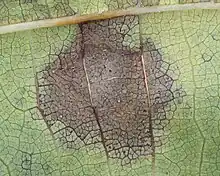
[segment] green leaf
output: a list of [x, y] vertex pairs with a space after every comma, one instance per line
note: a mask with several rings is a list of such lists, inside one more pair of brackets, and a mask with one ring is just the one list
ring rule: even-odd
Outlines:
[[[172, 91], [179, 90], [175, 96], [183, 98], [177, 99], [170, 104], [171, 111], [168, 110], [168, 105], [164, 106], [166, 114], [167, 123], [160, 132], [156, 131], [154, 135], [160, 135], [162, 143], [154, 148], [156, 152], [139, 156], [132, 161], [131, 165], [122, 165], [120, 157], [115, 157], [110, 153], [108, 159], [102, 145], [86, 145], [84, 138], [79, 142], [80, 136], [71, 147], [65, 145], [67, 134], [60, 132], [53, 136], [54, 130], [65, 128], [67, 124], [59, 122], [52, 128], [49, 123], [54, 116], [49, 116], [45, 118], [39, 110], [37, 103], [37, 93], [43, 94], [37, 90], [38, 85], [42, 85], [41, 77], [48, 81], [42, 72], [54, 67], [53, 63], [57, 62], [59, 58], [64, 61], [69, 59], [68, 52], [74, 54], [75, 44], [80, 34], [85, 37], [89, 35], [89, 30], [83, 34], [77, 25], [40, 29], [22, 32], [0, 35], [0, 159], [0, 175], [78, 175], [110, 175], [114, 176], [121, 175], [168, 175], [172, 176], [179, 175], [219, 175], [219, 147], [220, 143], [219, 136], [219, 77], [220, 73], [219, 48], [220, 31], [219, 24], [220, 14], [218, 10], [188, 10], [190, 11], [154, 13], [139, 16], [137, 26], [129, 30], [122, 42], [114, 40], [113, 44], [100, 39], [102, 32], [95, 35], [100, 36], [95, 38], [94, 33], [98, 32], [96, 27], [88, 42], [98, 46], [85, 50], [85, 54], [97, 55], [95, 48], [100, 49], [99, 53], [104, 53], [103, 48], [110, 45], [113, 51], [107, 56], [102, 56], [107, 60], [111, 59], [118, 64], [112, 66], [110, 61], [106, 61], [114, 71], [118, 66], [121, 70], [135, 67], [125, 64], [133, 58], [122, 56], [122, 52], [137, 53], [137, 59], [141, 56], [141, 46], [146, 43], [144, 51], [153, 54], [148, 57], [142, 53], [145, 59], [147, 74], [152, 66], [157, 67], [153, 62], [154, 54], [159, 54], [163, 62], [163, 68], [169, 67], [167, 74], [173, 79]], [[88, 13], [110, 9], [125, 8], [131, 6], [127, 1], [118, 3], [102, 1], [55, 1], [48, 1], [36, 0], [30, 1], [1, 1], [0, 6], [0, 12], [1, 24], [5, 24], [70, 15]], [[151, 93], [158, 89], [153, 83], [156, 77], [147, 77], [148, 83], [153, 85], [149, 88]], [[113, 85], [118, 89], [113, 89], [112, 94], [107, 96], [110, 100], [120, 90], [117, 86], [122, 83], [109, 84], [109, 88]], [[89, 71], [88, 75], [100, 73], [96, 70], [101, 64], [96, 62], [93, 70]], [[111, 24], [106, 26], [115, 29], [125, 23], [117, 23], [117, 25]], [[116, 49], [121, 50], [117, 56], [112, 56]], [[132, 118], [133, 125], [136, 129], [137, 119]], [[68, 126], [80, 125], [80, 120]], [[128, 59], [122, 65], [121, 58]], [[62, 98], [58, 93], [54, 98], [57, 102], [56, 97]], [[131, 90], [127, 83], [126, 91]], [[136, 91], [137, 95], [145, 88]], [[73, 76], [77, 82], [81, 74], [79, 77]], [[107, 80], [113, 75], [106, 75]], [[164, 121], [157, 121], [159, 126]], [[67, 109], [72, 113], [74, 108]], [[73, 88], [81, 89], [78, 86], [73, 86]], [[80, 103], [78, 98], [75, 106]], [[46, 89], [47, 92], [55, 89]], [[81, 95], [75, 93], [75, 97]], [[83, 68], [82, 64], [78, 69]], [[122, 103], [118, 102], [117, 107]], [[96, 56], [96, 60], [101, 59]], [[83, 133], [79, 131], [75, 134]], [[116, 62], [115, 57], [120, 63]], [[58, 76], [63, 75], [59, 72]]]

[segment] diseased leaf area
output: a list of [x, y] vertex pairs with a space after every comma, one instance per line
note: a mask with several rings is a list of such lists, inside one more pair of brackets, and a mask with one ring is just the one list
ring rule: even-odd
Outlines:
[[151, 155], [154, 157], [155, 153], [155, 147], [161, 147], [166, 140], [166, 135], [170, 132], [164, 129], [172, 118], [173, 114], [176, 109], [176, 104], [181, 102], [184, 95], [182, 88], [173, 88], [174, 83], [178, 76], [177, 70], [172, 70], [169, 63], [164, 61], [162, 56], [159, 51], [155, 48], [153, 41], [146, 39], [140, 40], [138, 17], [130, 16], [90, 23], [80, 24], [76, 38], [71, 44], [70, 48], [60, 52], [55, 60], [47, 65], [45, 69], [37, 73], [37, 77], [38, 107], [44, 119], [51, 131], [55, 139], [59, 139], [66, 148], [79, 149], [83, 146], [88, 146], [92, 149], [96, 148], [104, 152], [108, 160], [111, 158], [119, 162], [123, 165], [130, 164], [137, 159]]

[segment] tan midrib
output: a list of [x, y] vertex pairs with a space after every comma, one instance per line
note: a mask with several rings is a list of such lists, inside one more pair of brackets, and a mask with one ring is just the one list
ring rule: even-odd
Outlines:
[[215, 3], [213, 1], [209, 2], [199, 3], [181, 4], [169, 5], [153, 6], [139, 7], [117, 10], [100, 12], [96, 13], [82, 15], [78, 15], [63, 17], [58, 18], [41, 20], [29, 22], [19, 23], [18, 24], [0, 25], [0, 34], [10, 33], [15, 32], [29, 30], [35, 29], [52, 27], [83, 23], [86, 22], [91, 21], [108, 19], [122, 16], [131, 15], [139, 15], [149, 13], [157, 13], [169, 11], [181, 11], [185, 10], [202, 9], [220, 9], [220, 3]]

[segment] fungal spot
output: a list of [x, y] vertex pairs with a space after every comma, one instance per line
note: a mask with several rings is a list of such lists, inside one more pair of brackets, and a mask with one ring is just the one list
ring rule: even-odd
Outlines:
[[[38, 105], [45, 122], [49, 124], [56, 122], [63, 125], [62, 129], [51, 128], [51, 130], [60, 140], [64, 144], [69, 148], [79, 149], [86, 146], [93, 146], [89, 148], [101, 148], [94, 146], [101, 145], [107, 158], [118, 161], [123, 165], [134, 162], [140, 158], [151, 155], [154, 155], [155, 147], [161, 147], [164, 143], [166, 137], [161, 130], [165, 130], [175, 112], [177, 104], [183, 97], [183, 90], [176, 84], [173, 88], [174, 82], [178, 77], [172, 65], [164, 61], [164, 58], [151, 39], [146, 39], [142, 42], [133, 43], [140, 40], [138, 37], [128, 41], [125, 39], [139, 35], [138, 17], [130, 16], [118, 18], [81, 24], [79, 26], [78, 32], [74, 38], [69, 48], [61, 53], [65, 53], [56, 57], [43, 71], [43, 76], [37, 76], [38, 84], [38, 95], [44, 95]], [[112, 66], [107, 72], [102, 70], [107, 66]], [[71, 133], [67, 130], [71, 128]], [[161, 76], [157, 76], [159, 72]], [[175, 79], [171, 78], [175, 75]]]
[[27, 152], [23, 152], [21, 153], [22, 157], [21, 166], [23, 170], [27, 171], [31, 171], [32, 159], [32, 154], [26, 153]]

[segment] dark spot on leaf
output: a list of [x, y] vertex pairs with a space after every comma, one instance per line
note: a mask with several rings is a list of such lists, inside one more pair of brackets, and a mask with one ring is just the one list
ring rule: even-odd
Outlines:
[[24, 152], [22, 152], [22, 158], [21, 165], [22, 169], [31, 171], [32, 159], [32, 155], [28, 153]]
[[[164, 61], [162, 55], [156, 48], [151, 39], [146, 39], [141, 47], [139, 42], [134, 45], [125, 45], [125, 41], [126, 35], [133, 36], [135, 27], [138, 32], [138, 17], [130, 16], [107, 20], [92, 22], [79, 25], [79, 29], [75, 41], [72, 41], [70, 48], [61, 55], [44, 70], [44, 75], [39, 80], [39, 95], [49, 95], [44, 97], [38, 106], [46, 123], [58, 122], [67, 127], [57, 131], [53, 127], [53, 133], [59, 136], [60, 141], [67, 145], [67, 148], [81, 149], [84, 146], [89, 146], [102, 145], [107, 158], [119, 159], [122, 165], [130, 163], [141, 157], [152, 155], [156, 147], [160, 147], [163, 143], [164, 136], [162, 136], [161, 130], [164, 130], [175, 112], [178, 99], [183, 97], [183, 90], [179, 88], [173, 88], [173, 81], [172, 76], [178, 77], [178, 75], [168, 75], [168, 73], [174, 73], [170, 64]], [[106, 65], [111, 67], [108, 71], [102, 72]], [[67, 129], [72, 128], [71, 134]], [[109, 24], [115, 24], [114, 28]], [[142, 63], [142, 55], [145, 64]], [[157, 138], [155, 141], [153, 133]], [[74, 67], [74, 72], [70, 68]], [[106, 54], [103, 58], [103, 52]], [[161, 73], [158, 78], [158, 73]]]

